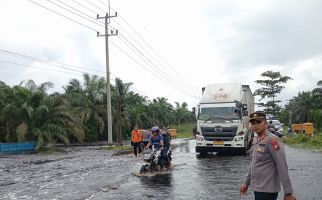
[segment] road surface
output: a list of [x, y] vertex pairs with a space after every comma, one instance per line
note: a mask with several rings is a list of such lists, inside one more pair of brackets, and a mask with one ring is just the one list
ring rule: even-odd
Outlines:
[[[121, 155], [111, 151], [102, 150], [98, 147], [78, 147], [62, 148], [63, 152], [52, 155], [9, 155], [0, 157], [0, 199], [85, 199], [91, 200], [112, 199], [222, 199], [230, 200], [254, 199], [252, 192], [242, 198], [239, 193], [239, 186], [248, 168], [250, 160], [248, 156], [211, 155], [201, 158], [196, 157], [194, 150], [195, 141], [178, 139], [173, 141], [173, 170], [158, 174], [141, 176], [137, 174], [142, 162], [139, 158], [133, 158], [133, 155]], [[322, 153], [285, 146], [291, 179], [298, 199], [322, 200]], [[282, 199], [281, 192], [278, 199]]]

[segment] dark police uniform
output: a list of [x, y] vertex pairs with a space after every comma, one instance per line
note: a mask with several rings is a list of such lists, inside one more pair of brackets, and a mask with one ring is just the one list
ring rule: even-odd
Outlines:
[[[281, 182], [283, 187], [285, 195], [286, 194], [294, 193], [292, 187], [288, 173], [288, 168], [286, 160], [285, 152], [283, 146], [278, 137], [271, 133], [267, 131], [262, 137], [258, 136], [254, 137], [251, 152], [252, 159], [248, 173], [245, 179], [244, 183], [251, 186], [255, 193], [255, 199], [265, 200], [266, 199], [276, 199], [279, 191], [281, 190]], [[252, 119], [256, 119], [256, 115], [258, 115], [258, 113], [253, 116], [254, 112], [250, 117]]]

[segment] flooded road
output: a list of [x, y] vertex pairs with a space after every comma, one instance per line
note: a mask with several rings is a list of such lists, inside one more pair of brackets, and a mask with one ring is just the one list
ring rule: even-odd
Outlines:
[[[239, 194], [239, 186], [244, 177], [250, 162], [249, 158], [245, 156], [210, 155], [202, 158], [197, 158], [194, 149], [194, 140], [173, 140], [173, 169], [159, 174], [139, 176], [137, 173], [143, 161], [130, 155], [113, 155], [113, 151], [100, 150], [96, 147], [76, 147], [63, 149], [67, 152], [54, 155], [15, 155], [0, 157], [0, 199], [89, 199], [93, 200], [110, 199], [235, 199], [254, 199], [252, 192], [242, 198]], [[286, 147], [286, 151], [292, 183], [298, 199], [322, 199], [322, 153]], [[278, 199], [283, 199], [281, 192]]]

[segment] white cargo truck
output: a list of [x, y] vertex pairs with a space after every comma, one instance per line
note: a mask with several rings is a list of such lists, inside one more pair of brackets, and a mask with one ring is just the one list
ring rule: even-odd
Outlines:
[[202, 96], [196, 110], [197, 121], [196, 144], [196, 152], [202, 154], [209, 152], [217, 152], [228, 151], [242, 154], [246, 153], [251, 137], [251, 132], [249, 128], [249, 114], [254, 112], [254, 98], [249, 86], [250, 85], [244, 85], [237, 83], [224, 83], [220, 84], [212, 84], [202, 89]]

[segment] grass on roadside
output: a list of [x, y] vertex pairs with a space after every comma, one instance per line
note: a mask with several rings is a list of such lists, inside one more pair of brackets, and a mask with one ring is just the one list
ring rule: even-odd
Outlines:
[[283, 138], [283, 142], [291, 146], [300, 147], [311, 149], [317, 149], [322, 150], [322, 132], [314, 134], [314, 137], [310, 137], [304, 134], [297, 134], [293, 136], [288, 136]]
[[56, 148], [52, 147], [47, 147], [49, 148], [44, 148], [36, 150], [35, 153], [42, 155], [55, 155], [64, 154], [68, 152], [63, 149]]
[[175, 138], [192, 138], [193, 136], [192, 131], [194, 124], [182, 124], [178, 125], [175, 125], [170, 127], [176, 129], [177, 133], [177, 137]]

